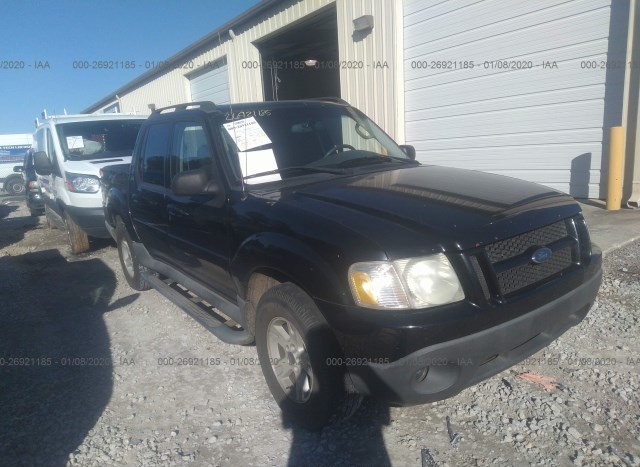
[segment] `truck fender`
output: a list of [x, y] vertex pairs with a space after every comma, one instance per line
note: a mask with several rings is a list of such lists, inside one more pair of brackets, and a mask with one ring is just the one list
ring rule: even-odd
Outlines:
[[106, 201], [104, 208], [105, 216], [105, 220], [111, 227], [116, 228], [116, 217], [121, 217], [130, 236], [133, 241], [140, 242], [140, 241], [133, 227], [131, 217], [129, 213], [127, 196], [120, 190], [115, 188], [110, 188], [107, 194]]
[[310, 248], [299, 240], [282, 234], [274, 233], [260, 233], [246, 239], [231, 260], [230, 270], [240, 296], [246, 299], [249, 280], [253, 272], [274, 273], [281, 278], [295, 283], [312, 297], [339, 304], [348, 304], [351, 296], [347, 285], [346, 270], [344, 278], [338, 277], [333, 269], [319, 253]]

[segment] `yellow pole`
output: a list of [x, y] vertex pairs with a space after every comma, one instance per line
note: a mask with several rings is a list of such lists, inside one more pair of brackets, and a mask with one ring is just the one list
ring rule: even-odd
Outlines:
[[623, 163], [624, 129], [621, 125], [610, 129], [609, 171], [608, 176], [607, 199], [606, 210], [618, 210], [621, 208], [622, 196]]

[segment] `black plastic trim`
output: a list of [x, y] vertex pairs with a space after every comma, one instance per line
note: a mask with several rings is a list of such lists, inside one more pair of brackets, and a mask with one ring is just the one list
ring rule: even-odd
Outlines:
[[[253, 342], [253, 337], [247, 331], [246, 313], [244, 313], [245, 302], [241, 300], [238, 301], [239, 305], [228, 300], [210, 289], [167, 264], [152, 257], [141, 243], [133, 242], [133, 249], [135, 254], [142, 265], [154, 271], [169, 277], [185, 287], [238, 323], [244, 330], [233, 330], [225, 326], [218, 328], [211, 328], [204, 326], [222, 340], [229, 343], [245, 345]], [[156, 281], [150, 280], [151, 285], [156, 286]], [[173, 302], [179, 306], [179, 303]]]

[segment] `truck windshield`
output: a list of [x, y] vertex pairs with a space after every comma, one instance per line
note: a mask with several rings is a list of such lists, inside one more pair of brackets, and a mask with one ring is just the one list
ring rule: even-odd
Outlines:
[[104, 120], [100, 121], [93, 121], [77, 122], [60, 124], [56, 126], [60, 145], [65, 158], [71, 160], [86, 160], [104, 158], [116, 156], [130, 156], [132, 152], [142, 120]]
[[386, 162], [412, 162], [399, 146], [373, 122], [363, 114], [347, 107], [329, 105], [325, 106], [298, 106], [237, 111], [228, 113], [221, 129], [222, 135], [237, 176], [249, 184], [270, 182], [317, 172], [340, 173], [340, 169]]

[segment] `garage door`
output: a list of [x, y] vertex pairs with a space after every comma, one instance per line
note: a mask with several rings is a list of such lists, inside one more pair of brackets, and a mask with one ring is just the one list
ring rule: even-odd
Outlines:
[[425, 162], [488, 171], [542, 183], [578, 197], [599, 197], [604, 187], [601, 171], [608, 127], [620, 124], [624, 67], [601, 67], [604, 61], [624, 63], [628, 2], [612, 2], [608, 0], [548, 0], [544, 2], [514, 2], [510, 0], [459, 0], [455, 2], [426, 2], [422, 0], [403, 0], [404, 24], [405, 119], [407, 143], [415, 145], [420, 161]]
[[228, 81], [228, 70], [226, 58], [218, 63], [211, 69], [190, 78], [191, 96], [192, 101], [211, 101], [217, 104], [227, 104], [230, 102]]

